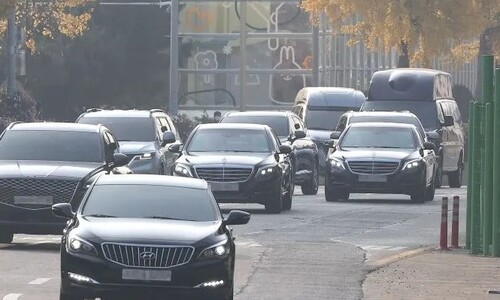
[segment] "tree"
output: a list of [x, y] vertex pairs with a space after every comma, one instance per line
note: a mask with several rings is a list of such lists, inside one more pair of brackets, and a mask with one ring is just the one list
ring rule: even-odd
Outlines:
[[[387, 50], [395, 46], [400, 52], [400, 67], [407, 67], [411, 64], [429, 66], [432, 57], [446, 57], [453, 60], [469, 61], [478, 55], [479, 47], [478, 37], [486, 28], [490, 27], [495, 15], [500, 11], [500, 0], [378, 0], [374, 1], [360, 0], [303, 0], [302, 7], [312, 15], [314, 21], [321, 13], [325, 12], [336, 31], [352, 35], [351, 43], [363, 41], [370, 50]], [[354, 16], [358, 16], [358, 21], [352, 21]]]

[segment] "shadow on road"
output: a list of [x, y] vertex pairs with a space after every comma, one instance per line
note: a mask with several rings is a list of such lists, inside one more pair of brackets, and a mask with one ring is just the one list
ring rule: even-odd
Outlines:
[[2, 246], [4, 247], [0, 247], [0, 252], [4, 250], [15, 251], [25, 251], [46, 252], [59, 252], [60, 250], [60, 245], [61, 244], [53, 242], [55, 243], [16, 243], [5, 245]]

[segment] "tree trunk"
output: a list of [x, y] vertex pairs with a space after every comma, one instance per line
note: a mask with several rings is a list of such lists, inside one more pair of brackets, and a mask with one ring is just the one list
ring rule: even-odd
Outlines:
[[406, 42], [402, 41], [400, 45], [400, 49], [397, 66], [399, 68], [409, 68], [410, 66], [409, 56], [408, 51], [408, 45]]
[[7, 86], [7, 92], [9, 100], [12, 100], [17, 94], [17, 77], [16, 79], [17, 71], [17, 50], [16, 52], [17, 44], [17, 40], [16, 19], [15, 10], [11, 9], [8, 13], [8, 49], [8, 59]]

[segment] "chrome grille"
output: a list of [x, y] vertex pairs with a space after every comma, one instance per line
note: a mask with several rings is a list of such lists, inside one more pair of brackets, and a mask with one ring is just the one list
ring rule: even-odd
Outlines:
[[[169, 268], [182, 265], [188, 263], [191, 259], [194, 253], [194, 248], [187, 246], [157, 246], [135, 245], [108, 243], [103, 243], [102, 247], [105, 258], [110, 261], [123, 266], [132, 267], [159, 268]], [[153, 257], [145, 258], [141, 257], [141, 253], [152, 253]]]
[[[12, 205], [15, 205], [14, 200], [14, 196], [53, 196], [53, 203], [62, 203], [69, 202], [72, 198], [74, 192], [78, 184], [78, 181], [41, 179], [31, 178], [5, 178], [0, 180], [0, 202]], [[43, 207], [48, 205], [16, 205], [23, 207]]]
[[221, 167], [217, 168], [196, 168], [196, 172], [199, 178], [203, 179], [210, 182], [242, 182], [247, 180], [250, 176], [252, 172], [253, 168], [242, 168], [226, 167], [224, 168]]
[[399, 162], [391, 161], [348, 161], [348, 165], [353, 173], [364, 174], [390, 174], [395, 173], [399, 166]]

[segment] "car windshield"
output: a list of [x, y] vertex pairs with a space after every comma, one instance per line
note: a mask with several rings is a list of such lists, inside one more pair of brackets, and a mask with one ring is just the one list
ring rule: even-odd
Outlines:
[[434, 130], [438, 128], [438, 119], [437, 112], [436, 103], [432, 101], [366, 101], [362, 107], [362, 111], [408, 111], [416, 115], [419, 119], [426, 131], [430, 131]]
[[84, 116], [77, 122], [87, 124], [101, 124], [110, 129], [119, 141], [131, 141], [146, 142], [155, 140], [155, 130], [151, 118], [125, 117], [102, 117]]
[[391, 148], [412, 149], [416, 149], [416, 142], [414, 132], [409, 128], [381, 127], [350, 127], [338, 145], [342, 148]]
[[356, 123], [377, 122], [398, 123], [405, 124], [409, 124], [414, 125], [417, 129], [422, 138], [425, 138], [425, 132], [421, 124], [416, 117], [396, 116], [380, 116], [372, 115], [374, 116], [366, 115], [361, 115], [359, 116], [351, 116], [349, 123], [352, 124]]
[[0, 160], [26, 160], [49, 161], [88, 162], [104, 162], [102, 144], [100, 134], [92, 132], [45, 131], [35, 130], [31, 131], [27, 130], [12, 130], [6, 132], [0, 141]]
[[340, 118], [346, 111], [328, 110], [313, 110], [309, 109], [306, 114], [306, 118], [305, 122], [308, 129], [315, 130], [323, 130], [334, 131], [338, 122]]
[[289, 127], [288, 118], [285, 116], [253, 116], [233, 115], [229, 115], [222, 120], [221, 123], [249, 123], [267, 125], [275, 131], [277, 135], [281, 137], [285, 137], [289, 135]]
[[217, 211], [209, 191], [208, 190], [156, 185], [96, 185], [91, 191], [87, 200], [82, 210], [82, 215], [87, 216], [129, 218], [140, 218], [163, 219], [185, 220], [203, 222], [217, 220], [218, 216]]
[[256, 152], [267, 153], [271, 152], [271, 146], [267, 134], [265, 130], [243, 129], [228, 129], [202, 128], [195, 132], [187, 148], [187, 152]]

